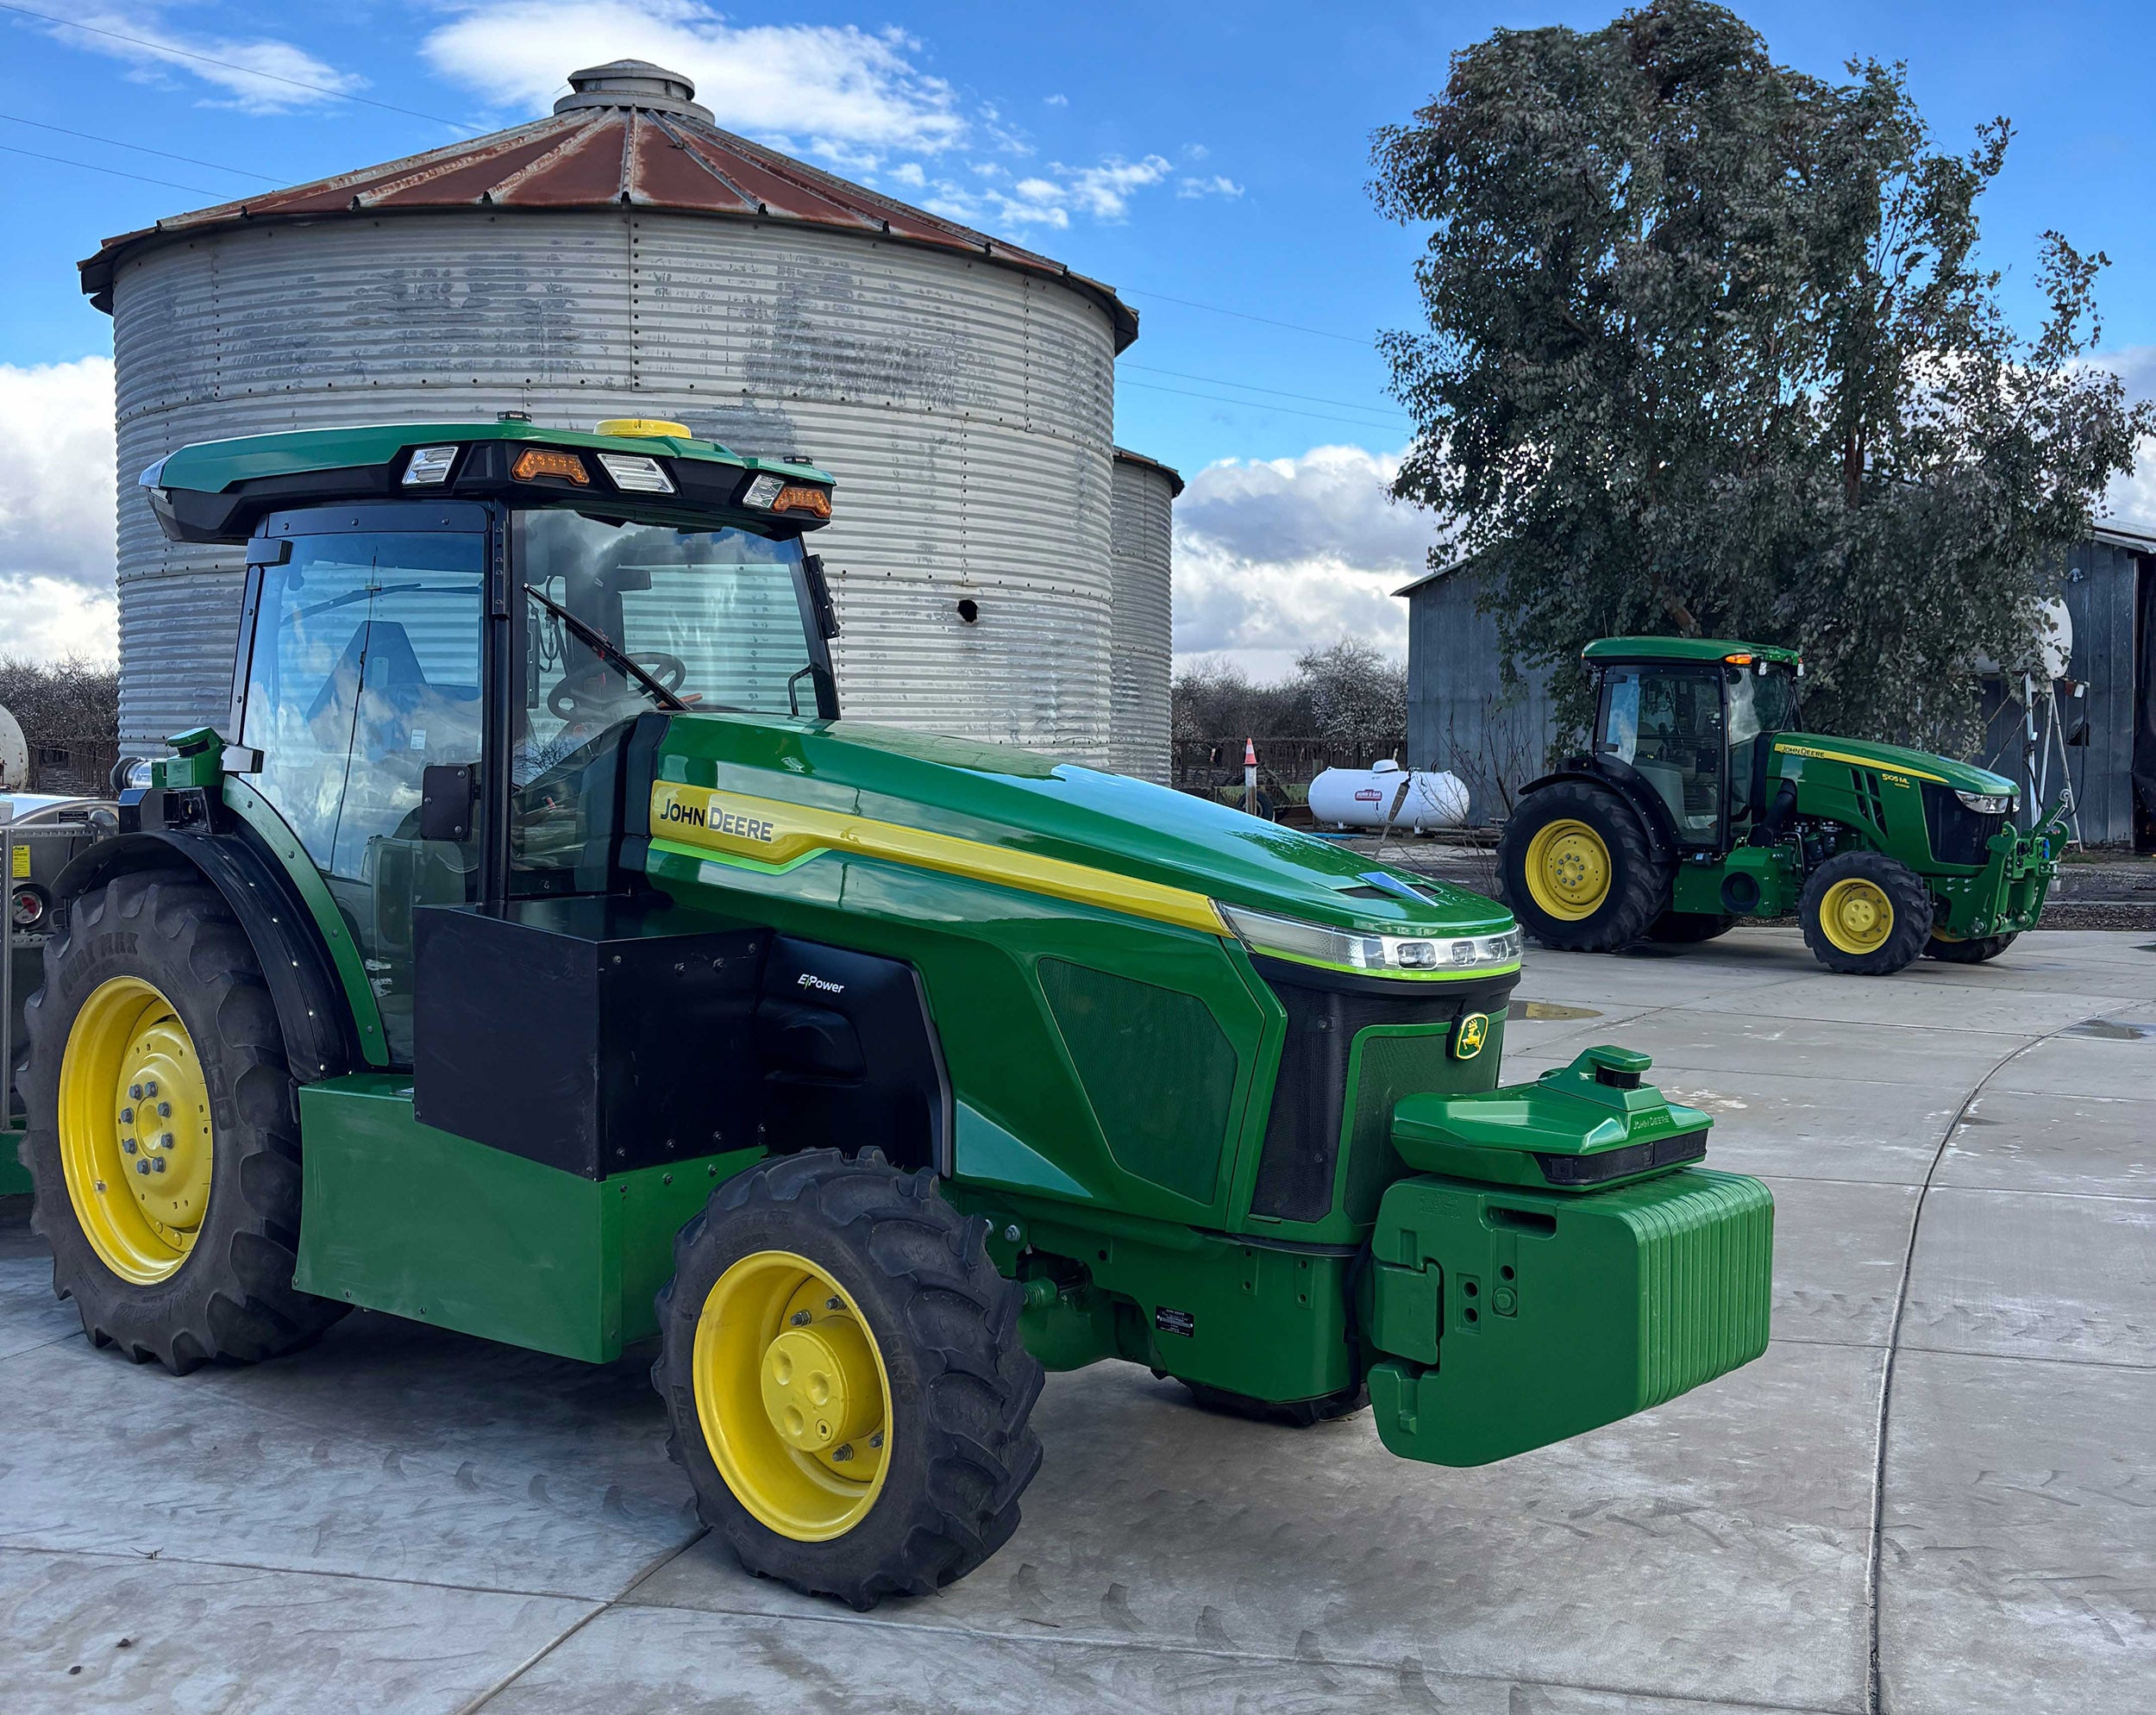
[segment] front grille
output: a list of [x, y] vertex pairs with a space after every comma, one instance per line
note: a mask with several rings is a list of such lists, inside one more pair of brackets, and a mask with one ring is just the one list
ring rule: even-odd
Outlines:
[[1987, 843], [2005, 824], [2003, 814], [1984, 814], [1968, 809], [1952, 789], [1926, 782], [1923, 793], [1927, 828], [1933, 855], [1937, 861], [1979, 867], [1988, 861]]
[[[1349, 1189], [1351, 1205], [1370, 1201], [1398, 1169], [1388, 1174], [1390, 1113], [1400, 1095], [1437, 1086], [1452, 1025], [1468, 1011], [1500, 1015], [1517, 980], [1513, 973], [1487, 982], [1424, 984], [1343, 975], [1261, 956], [1253, 961], [1287, 1011], [1287, 1029], [1251, 1202], [1252, 1213], [1284, 1220], [1316, 1223], [1332, 1212], [1349, 1092], [1350, 1069], [1357, 1039], [1373, 1027], [1407, 1027], [1417, 1035], [1371, 1036], [1365, 1043], [1361, 1083], [1382, 1109], [1357, 1099]], [[1402, 1085], [1411, 1076], [1427, 1080]]]

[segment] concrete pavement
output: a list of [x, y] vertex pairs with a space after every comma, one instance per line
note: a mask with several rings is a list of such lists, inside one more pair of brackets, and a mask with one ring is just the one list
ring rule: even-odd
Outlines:
[[695, 1526], [640, 1363], [594, 1370], [364, 1314], [291, 1360], [176, 1379], [89, 1349], [14, 1201], [0, 1210], [0, 1702], [13, 1711], [679, 1710], [1437, 1710], [1505, 1715], [1706, 1715], [1713, 1710], [2125, 1712], [2156, 1707], [2156, 958], [2143, 936], [2046, 932], [1986, 967], [1921, 965], [1879, 982], [1823, 974], [1791, 931], [1747, 929], [1702, 948], [1607, 959], [1532, 951], [1507, 1040], [1508, 1081], [1611, 1039], [1651, 1052], [1659, 1083], [1716, 1116], [1714, 1164], [1767, 1176], [1778, 1199], [1775, 1343], [1761, 1361], [1650, 1414], [1498, 1466], [1460, 1473], [1389, 1460], [1363, 1416], [1300, 1432], [1206, 1417], [1145, 1373], [1114, 1364], [1050, 1380], [1035, 1419], [1049, 1455], [1013, 1542], [954, 1590], [860, 1617], [749, 1579]]

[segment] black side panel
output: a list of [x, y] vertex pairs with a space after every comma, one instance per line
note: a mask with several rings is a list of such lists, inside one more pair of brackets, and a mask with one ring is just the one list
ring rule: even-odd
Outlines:
[[1501, 1008], [1517, 978], [1509, 974], [1486, 983], [1446, 983], [1437, 993], [1383, 979], [1336, 978], [1288, 961], [1260, 957], [1252, 961], [1288, 1013], [1288, 1024], [1251, 1203], [1251, 1213], [1300, 1222], [1319, 1221], [1332, 1211], [1351, 1046], [1357, 1033], [1370, 1025], [1447, 1023], [1470, 1011], [1494, 1012]]
[[779, 1154], [814, 1147], [837, 1147], [850, 1154], [874, 1146], [901, 1168], [940, 1167], [949, 1160], [950, 1096], [940, 1054], [914, 971], [903, 962], [783, 936], [772, 942], [756, 1011], [755, 1041], [763, 1068], [761, 1097], [768, 1148]]
[[69, 901], [130, 870], [190, 866], [216, 886], [242, 926], [261, 964], [285, 1042], [287, 1061], [295, 1080], [304, 1084], [343, 1074], [361, 1064], [342, 987], [310, 916], [277, 863], [258, 848], [251, 832], [241, 828], [224, 835], [157, 830], [131, 832], [93, 844], [64, 870], [54, 884], [59, 898]]
[[681, 911], [657, 897], [573, 896], [511, 900], [491, 905], [428, 906], [417, 911], [414, 1112], [425, 1124], [588, 1178], [757, 1144], [762, 1119], [749, 1030], [769, 931]]

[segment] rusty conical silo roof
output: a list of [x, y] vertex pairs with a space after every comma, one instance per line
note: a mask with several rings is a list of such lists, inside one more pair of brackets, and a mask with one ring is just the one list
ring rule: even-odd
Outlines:
[[620, 206], [813, 226], [976, 255], [992, 263], [1062, 282], [1094, 298], [1110, 314], [1119, 353], [1137, 337], [1137, 316], [1112, 290], [1051, 260], [832, 175], [716, 127], [687, 78], [642, 61], [624, 60], [571, 73], [572, 91], [543, 119], [400, 160], [160, 220], [154, 226], [111, 237], [79, 266], [83, 288], [98, 308], [110, 312], [113, 271], [128, 254], [166, 241], [235, 226], [471, 208], [549, 211]]

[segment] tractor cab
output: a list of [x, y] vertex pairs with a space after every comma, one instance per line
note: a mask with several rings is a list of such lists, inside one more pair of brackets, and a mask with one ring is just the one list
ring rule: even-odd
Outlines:
[[1600, 674], [1594, 754], [1603, 767], [1629, 770], [1668, 811], [1677, 845], [1689, 850], [1720, 853], [1750, 838], [1766, 815], [1772, 735], [1797, 727], [1800, 660], [1792, 649], [1717, 640], [1629, 637], [1600, 640], [1588, 646], [1583, 657]]
[[831, 478], [811, 467], [743, 460], [672, 423], [624, 420], [580, 435], [511, 418], [492, 422], [315, 431], [191, 447], [144, 473], [159, 521], [179, 539], [245, 543], [248, 570], [230, 717], [246, 781], [297, 838], [352, 932], [393, 1059], [410, 1059], [416, 913], [421, 907], [605, 890], [620, 820], [620, 758], [639, 716], [701, 709], [814, 718], [838, 713], [826, 637], [837, 630], [820, 565], [802, 538], [829, 518]]

